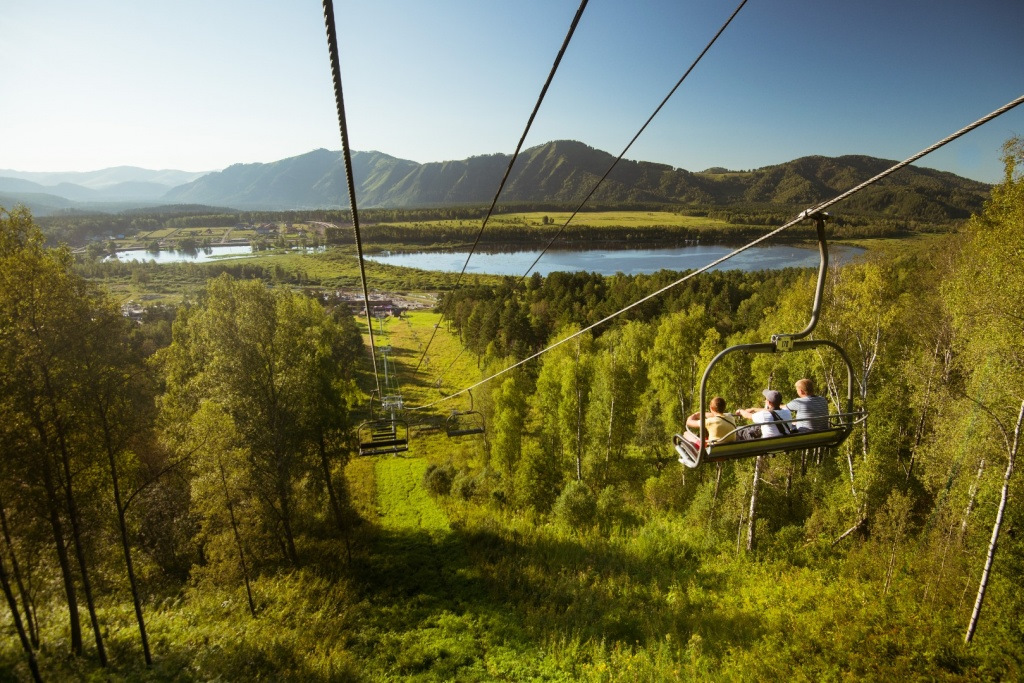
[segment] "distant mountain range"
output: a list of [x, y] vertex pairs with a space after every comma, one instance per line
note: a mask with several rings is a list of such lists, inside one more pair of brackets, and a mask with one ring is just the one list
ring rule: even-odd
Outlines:
[[25, 172], [0, 168], [0, 204], [9, 207], [17, 203], [24, 203], [38, 215], [45, 215], [63, 209], [110, 211], [163, 204], [163, 197], [174, 188], [203, 176], [207, 172], [188, 172], [176, 170], [152, 170], [129, 166], [119, 166], [90, 172]]
[[[204, 174], [120, 167], [87, 173], [24, 173], [0, 170], [0, 206], [24, 203], [40, 215], [68, 209], [110, 211], [157, 205], [200, 204], [246, 210], [287, 210], [348, 207], [348, 195], [341, 153], [322, 149], [271, 163], [235, 164], [223, 170]], [[801, 206], [831, 198], [891, 166], [895, 162], [865, 156], [809, 157], [750, 171], [732, 171], [715, 167], [698, 173], [650, 162], [622, 160], [591, 199], [603, 205], [650, 205], [655, 204], [718, 207]], [[359, 208], [406, 208], [489, 204], [511, 157], [504, 154], [482, 155], [462, 160], [421, 164], [376, 152], [352, 152]], [[941, 221], [968, 216], [982, 206], [991, 186], [950, 173], [910, 166], [844, 202], [844, 211]], [[582, 200], [615, 158], [611, 155], [576, 141], [555, 141], [525, 150], [516, 162], [500, 200], [506, 204], [546, 203], [572, 205]]]

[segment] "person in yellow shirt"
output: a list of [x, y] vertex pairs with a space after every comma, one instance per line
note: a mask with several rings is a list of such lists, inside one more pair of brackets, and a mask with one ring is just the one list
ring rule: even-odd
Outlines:
[[[736, 440], [736, 424], [734, 415], [726, 412], [726, 403], [724, 398], [716, 396], [711, 399], [708, 406], [709, 411], [705, 413], [705, 427], [707, 431], [708, 444], [723, 443], [729, 443]], [[700, 412], [695, 412], [687, 418], [686, 423], [687, 427], [700, 430]], [[684, 435], [694, 446], [699, 447], [699, 443], [696, 436], [688, 431]]]

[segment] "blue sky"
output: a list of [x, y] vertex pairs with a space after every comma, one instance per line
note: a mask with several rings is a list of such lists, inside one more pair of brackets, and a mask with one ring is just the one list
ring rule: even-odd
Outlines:
[[[320, 148], [340, 149], [320, 3], [309, 0], [199, 0], [10, 2], [0, 4], [4, 48], [0, 53], [0, 168], [28, 171], [90, 170], [119, 165], [202, 171], [242, 162], [268, 162]], [[808, 155], [864, 154], [890, 159], [904, 158], [1024, 93], [1024, 3], [1019, 0], [751, 0], [627, 156], [697, 171], [714, 165], [747, 170]], [[579, 0], [360, 0], [335, 4], [351, 144], [354, 150], [376, 150], [421, 163], [512, 151], [576, 9]], [[526, 145], [573, 138], [617, 155], [740, 0], [591, 0]], [[1011, 135], [1024, 135], [1024, 105], [918, 163], [991, 183], [1001, 180], [1000, 145]]]

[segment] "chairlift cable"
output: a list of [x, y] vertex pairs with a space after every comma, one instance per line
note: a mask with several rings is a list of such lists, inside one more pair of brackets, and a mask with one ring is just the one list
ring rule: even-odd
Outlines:
[[[513, 167], [520, 153], [537, 114], [552, 81], [589, 0], [582, 0], [549, 73], [527, 122], [514, 153], [511, 158], [490, 206], [483, 220], [474, 242], [451, 291], [454, 292], [459, 286], [468, 266], [470, 260], [475, 252], [488, 221], [495, 209], [499, 198]], [[417, 371], [425, 358], [437, 331], [435, 327], [413, 372]], [[441, 315], [443, 320], [448, 308], [448, 297]]]
[[569, 224], [583, 208], [597, 190], [603, 183], [628, 151], [670, 99], [701, 60], [745, 5], [748, 0], [742, 0], [733, 12], [663, 99], [618, 156], [612, 163], [569, 217], [538, 255], [519, 280], [520, 285], [552, 245], [563, 233]]
[[870, 179], [831, 199], [827, 200], [801, 212], [796, 218], [719, 258], [610, 314], [598, 321], [487, 377], [456, 392], [428, 404], [411, 408], [415, 410], [426, 409], [476, 388], [533, 360], [567, 342], [670, 290], [692, 278], [775, 236], [802, 221], [847, 198], [911, 163], [938, 149], [999, 116], [1024, 103], [1024, 94], [1008, 103], [915, 154], [885, 170]]
[[345, 166], [354, 233], [369, 336], [370, 353], [378, 395], [383, 397], [378, 373], [371, 312], [361, 237], [360, 233], [355, 188], [344, 103], [338, 45], [332, 0], [322, 0], [336, 105]]
[[[517, 285], [522, 284], [540, 260], [547, 252], [555, 241], [561, 236], [569, 224], [578, 214], [640, 136], [659, 113], [693, 70], [745, 5], [748, 0], [742, 0], [733, 12], [670, 90], [648, 118], [601, 177], [595, 184], [569, 217], [545, 246], [520, 278]], [[451, 367], [450, 365], [437, 379], [442, 379]]]

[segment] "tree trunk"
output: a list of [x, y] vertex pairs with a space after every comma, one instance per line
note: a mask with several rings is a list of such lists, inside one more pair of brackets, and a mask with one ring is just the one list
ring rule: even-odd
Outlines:
[[739, 555], [741, 551], [742, 545], [742, 537], [743, 527], [745, 519], [744, 514], [742, 507], [741, 507], [738, 524], [737, 531], [736, 554]]
[[753, 551], [756, 546], [755, 530], [756, 520], [756, 509], [760, 483], [761, 467], [763, 456], [757, 456], [755, 460], [754, 472], [748, 519], [747, 551]]
[[332, 478], [330, 464], [328, 456], [323, 432], [321, 431], [318, 436], [318, 446], [321, 464], [331, 507], [339, 532], [347, 536], [347, 530], [345, 525], [341, 506], [335, 491]]
[[287, 486], [287, 481], [281, 474], [278, 481], [278, 494], [280, 506], [282, 530], [284, 534], [285, 549], [287, 558], [295, 567], [299, 567], [299, 560], [295, 543], [294, 536], [291, 524], [291, 515], [290, 498]]
[[844, 539], [852, 534], [862, 527], [866, 523], [867, 519], [866, 517], [862, 517], [858, 522], [847, 530], [836, 539], [831, 545], [834, 547]]
[[852, 497], [856, 500], [857, 498], [857, 493], [855, 487], [854, 479], [853, 456], [853, 447], [851, 445], [846, 447], [847, 453], [847, 457]]
[[45, 430], [41, 423], [36, 423], [35, 427], [41, 441], [41, 470], [46, 497], [47, 510], [60, 569], [69, 612], [71, 648], [74, 655], [81, 656], [83, 652], [83, 644], [77, 598], [70, 562], [68, 555], [65, 534], [60, 516], [58, 496]]
[[883, 591], [883, 595], [887, 595], [894, 572], [898, 548], [898, 544], [901, 539], [901, 533], [897, 533], [894, 537], [890, 553], [890, 557], [888, 562]]
[[33, 648], [38, 648], [40, 643], [33, 605], [28, 592], [23, 581], [7, 519], [6, 512], [2, 501], [0, 501], [0, 524], [12, 566], [12, 574], [22, 601], [25, 617], [27, 632]]
[[41, 681], [41, 678], [33, 647], [27, 635], [20, 616], [16, 599], [12, 591], [4, 562], [0, 558], [0, 583], [11, 611], [14, 624], [23, 648], [26, 654], [33, 677], [34, 681]]
[[972, 641], [980, 614], [996, 550], [1008, 496], [1009, 486], [1014, 467], [1015, 456], [1018, 448], [1022, 422], [1024, 422], [1024, 402], [1022, 402], [1014, 433], [1013, 441], [1008, 454], [1008, 462], [1003, 481], [1000, 500], [983, 571], [970, 621], [963, 641], [968, 645]]
[[980, 462], [975, 481], [971, 485], [969, 492], [969, 499], [962, 518], [959, 539], [962, 542], [967, 532], [969, 524], [969, 518], [972, 513], [976, 503], [976, 497], [980, 482], [986, 467], [986, 459], [983, 457]]
[[79, 515], [73, 491], [71, 465], [71, 455], [69, 451], [61, 413], [59, 409], [56, 393], [51, 382], [48, 370], [44, 367], [42, 371], [45, 398], [52, 413], [52, 420], [55, 430], [57, 444], [64, 476], [63, 488], [65, 495], [66, 511], [71, 529], [72, 540], [81, 575], [82, 587], [86, 599], [87, 607], [97, 649], [97, 655], [102, 666], [107, 667], [107, 659], [95, 605], [84, 548]]
[[615, 387], [616, 367], [615, 363], [616, 359], [617, 346], [613, 346], [611, 350], [611, 365], [609, 374], [611, 385], [609, 389], [610, 403], [606, 442], [606, 464], [610, 463], [612, 446], [614, 422], [615, 398]]
[[126, 522], [125, 510], [121, 498], [118, 473], [113, 444], [105, 410], [100, 406], [99, 410], [111, 474], [113, 493], [122, 545], [137, 624], [139, 629], [144, 658], [147, 668], [153, 664], [149, 646], [140, 596], [134, 569]]
[[916, 454], [922, 440], [925, 429], [928, 412], [931, 404], [931, 394], [936, 367], [940, 353], [941, 348], [940, 346], [941, 342], [937, 342], [936, 347], [932, 356], [932, 362], [930, 366], [921, 413], [916, 429], [915, 438], [906, 472], [906, 481], [909, 482], [911, 477], [914, 464], [915, 464]]
[[[935, 586], [937, 594], [944, 580], [944, 572], [949, 548], [952, 541], [953, 531], [955, 524], [955, 519], [952, 519], [942, 542], [942, 550], [940, 564], [937, 572], [932, 572], [928, 583], [923, 591], [921, 601], [923, 602], [928, 598], [933, 586]], [[934, 602], [934, 596], [931, 601]]]
[[76, 557], [79, 566], [83, 591], [85, 595], [88, 611], [97, 649], [97, 653], [101, 666], [107, 667], [107, 658], [100, 628], [98, 621], [85, 552], [78, 511], [72, 488], [72, 475], [70, 467], [69, 456], [62, 443], [62, 464], [65, 478], [64, 487], [68, 518], [71, 526], [72, 539]]
[[226, 472], [222, 461], [218, 460], [219, 468], [223, 491], [225, 496], [227, 508], [229, 513], [229, 518], [239, 556], [240, 567], [242, 572], [246, 591], [249, 609], [254, 618], [256, 614], [247, 566], [245, 559], [244, 549], [237, 522], [234, 512], [234, 508], [227, 482]]
[[351, 546], [349, 529], [345, 523], [343, 512], [340, 501], [335, 490], [331, 474], [331, 470], [323, 432], [321, 431], [318, 436], [318, 444], [321, 464], [324, 474], [326, 486], [332, 510], [338, 529], [341, 534], [346, 546], [346, 561], [351, 564]]
[[615, 402], [614, 383], [611, 390], [611, 399], [609, 413], [608, 427], [606, 441], [606, 464], [610, 463], [611, 458], [614, 418]]
[[[866, 408], [868, 395], [869, 379], [880, 351], [881, 343], [881, 327], [876, 324], [875, 335], [869, 350], [865, 351], [862, 347], [862, 377], [858, 387], [862, 406]], [[869, 449], [869, 442], [868, 421], [864, 420], [861, 427], [862, 440], [862, 458], [866, 461]]]
[[576, 392], [577, 415], [576, 424], [576, 460], [577, 480], [582, 482], [582, 451], [583, 447], [582, 438], [583, 413], [582, 396], [582, 388], [578, 376], [579, 346], [577, 346], [577, 352], [574, 383]]
[[713, 510], [716, 503], [719, 490], [722, 473], [722, 463], [718, 461], [716, 471], [716, 476], [713, 494], [712, 505]]

